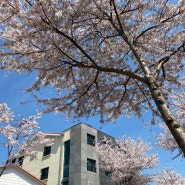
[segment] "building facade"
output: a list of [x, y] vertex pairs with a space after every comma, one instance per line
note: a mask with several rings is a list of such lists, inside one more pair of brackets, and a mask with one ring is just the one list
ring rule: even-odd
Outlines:
[[104, 136], [111, 137], [104, 133], [95, 129], [92, 127], [83, 123], [80, 123], [66, 130], [62, 133], [47, 133], [47, 137], [54, 139], [54, 144], [48, 147], [38, 146], [37, 150], [37, 159], [33, 159], [29, 157], [20, 157], [17, 161], [20, 165], [31, 173], [38, 178], [39, 178], [49, 185], [113, 185], [110, 178], [106, 174], [103, 170], [99, 168], [99, 163], [98, 156], [96, 151], [95, 144]]

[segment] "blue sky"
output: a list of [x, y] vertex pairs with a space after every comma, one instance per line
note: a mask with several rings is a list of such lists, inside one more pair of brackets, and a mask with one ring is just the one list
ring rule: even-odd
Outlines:
[[[44, 132], [61, 132], [66, 129], [77, 123], [82, 122], [86, 123], [98, 129], [119, 139], [124, 135], [136, 139], [141, 136], [146, 142], [155, 142], [155, 136], [159, 135], [159, 131], [157, 127], [142, 123], [142, 119], [134, 118], [135, 117], [128, 118], [123, 116], [118, 119], [115, 123], [108, 123], [102, 124], [98, 122], [98, 117], [92, 117], [88, 119], [82, 119], [73, 121], [72, 119], [66, 119], [65, 115], [59, 114], [49, 113], [51, 114], [43, 114], [42, 118], [38, 120], [40, 126], [40, 130]], [[41, 111], [43, 106], [38, 107], [36, 104], [36, 100], [30, 94], [25, 92], [25, 89], [29, 87], [34, 80], [36, 76], [32, 75], [29, 76], [25, 74], [8, 73], [7, 71], [0, 71], [0, 103], [7, 103], [7, 104], [15, 114], [16, 117], [23, 117], [30, 116], [36, 114], [36, 110]], [[154, 147], [153, 151], [154, 153], [158, 152], [160, 157], [160, 168], [169, 167], [180, 173], [185, 176], [185, 160], [180, 157], [174, 160], [170, 159], [175, 155], [160, 149]], [[7, 152], [0, 142], [0, 161], [5, 160], [7, 156]], [[51, 89], [52, 90], [48, 90], [43, 91], [44, 95], [48, 96], [55, 92]], [[150, 114], [146, 114], [143, 119], [149, 119]], [[0, 140], [2, 143], [2, 137], [0, 134]], [[26, 102], [23, 104], [19, 103], [21, 102]]]

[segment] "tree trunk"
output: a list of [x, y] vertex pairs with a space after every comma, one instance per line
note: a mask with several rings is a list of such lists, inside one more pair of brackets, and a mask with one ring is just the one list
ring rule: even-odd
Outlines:
[[155, 101], [156, 106], [157, 106], [160, 113], [164, 121], [168, 127], [170, 131], [177, 143], [179, 147], [185, 156], [185, 132], [181, 125], [180, 125], [170, 109], [163, 95], [163, 93], [162, 91], [155, 81], [152, 77], [148, 77], [147, 80], [147, 84], [149, 88], [154, 101]]

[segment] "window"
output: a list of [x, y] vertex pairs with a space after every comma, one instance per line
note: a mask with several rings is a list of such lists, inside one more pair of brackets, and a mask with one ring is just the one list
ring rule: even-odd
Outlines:
[[110, 177], [112, 172], [108, 171], [105, 171], [105, 175]]
[[88, 134], [87, 135], [87, 144], [89, 144], [93, 146], [95, 146], [95, 136]]
[[24, 158], [24, 156], [23, 156], [18, 159], [18, 163], [21, 167], [22, 166]]
[[16, 158], [13, 158], [12, 160], [12, 164], [16, 163]]
[[41, 170], [41, 177], [40, 178], [41, 180], [48, 179], [49, 167], [46, 168], [42, 169]]
[[51, 152], [51, 146], [46, 146], [48, 147], [44, 147], [43, 157], [44, 156], [46, 156], [50, 154]]
[[61, 183], [63, 185], [69, 185], [69, 179], [70, 178], [67, 177], [63, 178], [63, 179]]
[[70, 183], [66, 182], [63, 182], [62, 185], [68, 185]]
[[70, 156], [70, 139], [68, 142], [67, 140], [64, 144], [64, 162], [63, 173], [63, 177], [69, 177], [69, 170]]
[[96, 161], [88, 158], [87, 161], [87, 170], [89, 171], [96, 172]]

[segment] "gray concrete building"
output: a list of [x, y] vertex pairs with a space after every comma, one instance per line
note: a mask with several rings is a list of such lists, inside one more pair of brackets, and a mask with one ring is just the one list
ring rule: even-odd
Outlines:
[[106, 134], [102, 132], [97, 130], [91, 126], [83, 123], [80, 123], [66, 130], [61, 133], [47, 133], [47, 137], [54, 139], [54, 144], [50, 147], [38, 146], [37, 151], [37, 160], [29, 158], [31, 157], [26, 157], [22, 160], [17, 159], [17, 161], [21, 161], [22, 168], [24, 168], [34, 175], [42, 180], [49, 185], [113, 185], [110, 178], [106, 175], [105, 171], [99, 168], [99, 162], [98, 157], [95, 146], [98, 141], [104, 136], [111, 137]]

